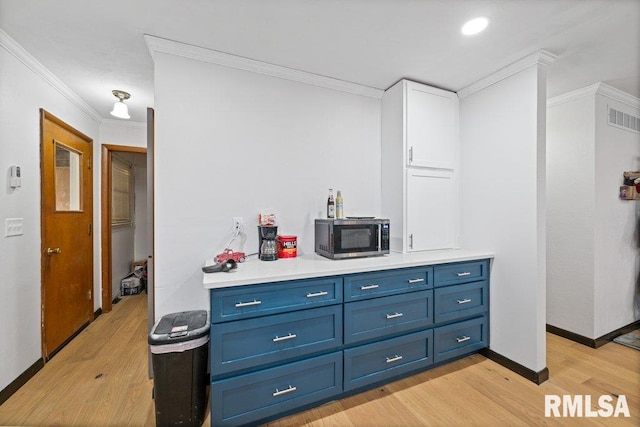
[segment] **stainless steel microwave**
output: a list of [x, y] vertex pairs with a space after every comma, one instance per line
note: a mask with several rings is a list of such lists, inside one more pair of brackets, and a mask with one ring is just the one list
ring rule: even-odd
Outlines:
[[328, 258], [337, 259], [377, 256], [388, 254], [390, 236], [389, 231], [390, 223], [388, 219], [365, 218], [349, 218], [345, 219], [315, 219], [315, 252]]

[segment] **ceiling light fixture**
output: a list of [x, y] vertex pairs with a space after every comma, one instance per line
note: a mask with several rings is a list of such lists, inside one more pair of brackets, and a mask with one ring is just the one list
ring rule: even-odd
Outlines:
[[484, 17], [478, 17], [466, 22], [463, 26], [461, 30], [462, 34], [467, 35], [473, 35], [477, 34], [481, 32], [487, 28], [489, 22], [488, 18]]
[[123, 101], [130, 98], [130, 94], [126, 92], [119, 90], [113, 90], [112, 94], [119, 99], [114, 103], [113, 110], [109, 113], [116, 117], [124, 119], [130, 119], [130, 116], [128, 112], [128, 107]]

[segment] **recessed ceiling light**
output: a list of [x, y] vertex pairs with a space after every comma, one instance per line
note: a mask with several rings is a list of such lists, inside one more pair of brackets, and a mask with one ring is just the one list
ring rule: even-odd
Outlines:
[[473, 19], [469, 21], [464, 24], [461, 30], [462, 34], [467, 35], [474, 35], [484, 30], [488, 25], [489, 20], [485, 17], [479, 17]]

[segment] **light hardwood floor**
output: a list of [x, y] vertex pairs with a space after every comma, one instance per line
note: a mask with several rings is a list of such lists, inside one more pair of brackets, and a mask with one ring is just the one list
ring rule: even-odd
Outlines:
[[[539, 387], [480, 355], [471, 356], [450, 364], [344, 399], [326, 404], [314, 409], [269, 423], [268, 426], [466, 426], [611, 425], [640, 426], [640, 352], [612, 342], [596, 350], [547, 333], [547, 365], [550, 371], [550, 379]], [[23, 387], [0, 407], [0, 425], [67, 426], [153, 426], [155, 422], [153, 402], [151, 398], [152, 380], [147, 379], [147, 352], [146, 299], [144, 295], [125, 297], [110, 313], [101, 316], [58, 354]], [[544, 398], [545, 394], [564, 395], [591, 395], [594, 405], [601, 394], [625, 395], [630, 408], [631, 418], [544, 418]], [[210, 425], [209, 416], [203, 425]]]

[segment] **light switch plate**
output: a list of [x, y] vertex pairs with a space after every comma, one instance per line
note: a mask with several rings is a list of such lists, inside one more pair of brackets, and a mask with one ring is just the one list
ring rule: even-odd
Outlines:
[[5, 237], [16, 236], [23, 235], [23, 218], [5, 218]]

